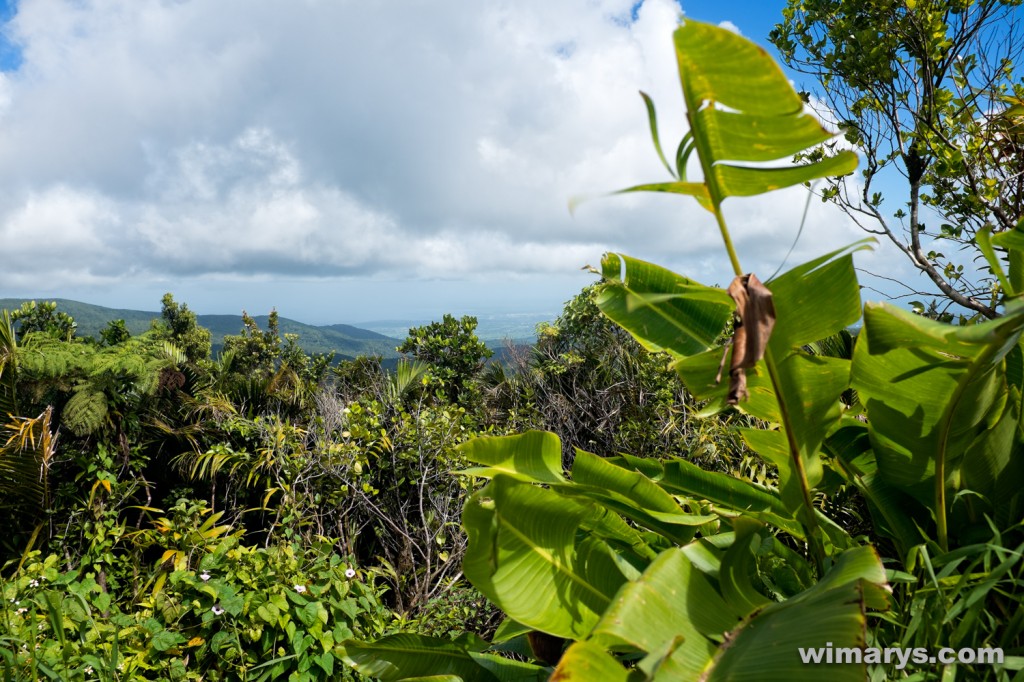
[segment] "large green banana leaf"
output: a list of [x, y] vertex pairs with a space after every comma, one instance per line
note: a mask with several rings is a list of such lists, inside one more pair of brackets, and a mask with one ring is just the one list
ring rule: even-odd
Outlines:
[[472, 650], [464, 644], [443, 639], [408, 633], [399, 633], [368, 643], [349, 640], [343, 644], [347, 664], [360, 673], [385, 682], [400, 680], [418, 680], [434, 682], [541, 682], [547, 679], [549, 671], [542, 667]]
[[[650, 543], [629, 534], [630, 527], [609, 522], [622, 516], [673, 540], [676, 525], [691, 528], [709, 521], [709, 515], [690, 514], [676, 494], [702, 485], [718, 498], [754, 516], [760, 512], [799, 533], [800, 526], [786, 519], [786, 511], [777, 497], [746, 482], [721, 475], [710, 484], [702, 484], [699, 470], [683, 461], [627, 466], [634, 458], [603, 459], [578, 450], [572, 480], [526, 482], [519, 472], [545, 470], [541, 463], [561, 450], [556, 436], [529, 433], [518, 436], [473, 440], [461, 449], [468, 460], [486, 465], [476, 470], [494, 477], [468, 501], [463, 519], [471, 540], [463, 568], [468, 579], [516, 621], [528, 627], [578, 641], [586, 639], [612, 651], [633, 650], [646, 654], [641, 667], [647, 675], [662, 675], [662, 679], [693, 679], [717, 657], [722, 634], [743, 625], [744, 619], [774, 603], [765, 595], [758, 558], [772, 553], [788, 564], [779, 575], [792, 575], [791, 595], [813, 581], [810, 569], [757, 523], [740, 518], [731, 520], [738, 532], [718, 535], [652, 556]], [[605, 675], [628, 675], [591, 647], [571, 648], [564, 659]], [[650, 620], [660, 614], [676, 624], [652, 629]], [[496, 462], [515, 462], [495, 473], [488, 465]], [[839, 619], [848, 627], [864, 621]], [[849, 614], [861, 617], [859, 605]]]
[[[857, 157], [852, 151], [843, 151], [815, 162], [793, 165], [792, 157], [830, 140], [835, 136], [807, 111], [803, 102], [777, 64], [763, 49], [734, 33], [716, 26], [688, 20], [673, 35], [690, 131], [681, 145], [676, 169], [669, 168], [677, 181], [639, 185], [622, 191], [649, 191], [693, 195], [705, 208], [714, 211], [730, 196], [751, 196], [829, 176], [846, 174], [856, 169]], [[703, 173], [703, 182], [687, 181], [685, 164], [694, 149], [697, 153]], [[652, 103], [646, 98], [655, 146], [664, 162]]]
[[463, 519], [469, 538], [469, 545], [463, 564], [464, 575], [486, 596], [517, 622], [556, 636], [579, 639], [586, 635], [607, 607], [615, 593], [626, 579], [606, 543], [594, 533], [578, 538], [583, 521], [601, 512], [591, 503], [582, 504], [555, 492], [499, 474], [484, 488], [472, 496], [465, 505]]
[[599, 649], [644, 654], [633, 673], [635, 678], [654, 681], [687, 680], [760, 680], [767, 681], [810, 680], [865, 680], [866, 670], [864, 664], [818, 665], [803, 663], [800, 649], [858, 649], [865, 645], [865, 608], [886, 608], [885, 574], [880, 560], [871, 548], [859, 547], [840, 554], [832, 570], [815, 585], [789, 600], [761, 605], [740, 615], [709, 583], [681, 549], [665, 550], [638, 579], [624, 586], [588, 640], [572, 645], [561, 661], [554, 677], [601, 682], [635, 679], [613, 656], [598, 653]]
[[[864, 325], [855, 350], [852, 381], [867, 409], [869, 438], [877, 463], [877, 475], [884, 485], [903, 491], [916, 502], [902, 513], [912, 513], [919, 524], [930, 526], [933, 517], [939, 546], [947, 550], [950, 522], [964, 530], [968, 525], [983, 524], [986, 513], [1006, 523], [1019, 521], [1024, 475], [1020, 429], [1020, 388], [1010, 383], [1008, 368], [1020, 364], [1020, 340], [1024, 325], [1024, 302], [1013, 300], [1007, 304], [1005, 317], [973, 326], [956, 327], [932, 321], [886, 304], [867, 304]], [[975, 494], [954, 505], [953, 496], [959, 490], [970, 490]]]
[[[771, 429], [745, 430], [741, 433], [749, 446], [778, 467], [781, 498], [787, 517], [803, 524], [805, 530], [797, 534], [819, 544], [834, 543], [832, 528], [822, 536], [821, 523], [811, 504], [811, 488], [819, 482], [823, 473], [820, 454], [826, 434], [835, 427], [843, 412], [839, 398], [850, 385], [850, 360], [812, 355], [801, 349], [805, 345], [841, 331], [860, 318], [860, 296], [852, 260], [852, 252], [867, 245], [864, 241], [820, 257], [795, 268], [768, 283], [775, 302], [777, 320], [764, 359], [748, 373], [749, 398], [738, 408], [775, 426]], [[721, 380], [723, 363], [727, 367], [730, 349], [710, 349], [712, 341], [724, 331], [725, 319], [710, 312], [730, 309], [716, 302], [723, 291], [701, 285], [647, 263], [617, 255], [605, 258], [607, 284], [598, 305], [645, 346], [664, 349], [676, 358], [674, 365], [693, 395], [710, 403], [703, 413], [710, 414], [727, 408], [728, 383]], [[684, 297], [656, 298], [683, 287], [699, 293], [691, 302]], [[646, 298], [631, 306], [627, 304], [640, 293]], [[703, 342], [703, 351], [697, 346], [692, 341], [699, 337]], [[667, 285], [659, 292], [657, 284]]]

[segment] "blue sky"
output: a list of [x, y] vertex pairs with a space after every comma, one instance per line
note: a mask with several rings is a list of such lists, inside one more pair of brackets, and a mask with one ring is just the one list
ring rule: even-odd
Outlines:
[[[0, 32], [0, 71], [8, 72], [16, 70], [21, 64], [22, 61], [21, 52], [17, 45], [12, 41], [6, 33]], [[13, 0], [0, 0], [0, 23], [6, 24], [12, 18], [16, 12], [17, 6]]]
[[[114, 307], [156, 309], [165, 290], [203, 313], [265, 312], [274, 306], [288, 317], [314, 323], [440, 317], [443, 313], [556, 315], [564, 302], [594, 278], [580, 269], [611, 249], [659, 262], [710, 284], [727, 282], [730, 270], [711, 217], [690, 200], [637, 195], [589, 202], [569, 216], [568, 198], [665, 177], [650, 144], [638, 88], [656, 98], [665, 140], [678, 139], [684, 127], [670, 36], [681, 8], [689, 18], [730, 25], [763, 46], [785, 3], [780, 1], [572, 0], [462, 3], [456, 0], [373, 3], [296, 0], [22, 0], [0, 6], [0, 247], [6, 256], [0, 295], [75, 298]], [[726, 206], [745, 269], [774, 272], [796, 235], [805, 195], [796, 188]], [[836, 209], [815, 203], [791, 264], [862, 236]], [[900, 276], [900, 258], [884, 249], [869, 258], [870, 269]]]

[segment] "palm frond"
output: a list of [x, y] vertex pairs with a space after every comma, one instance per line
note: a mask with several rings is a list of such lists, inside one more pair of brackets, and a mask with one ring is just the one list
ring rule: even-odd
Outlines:
[[0, 312], [0, 415], [13, 415], [18, 413], [16, 395], [16, 383], [15, 364], [17, 348], [17, 339], [9, 311], [4, 310]]
[[397, 402], [403, 398], [429, 370], [429, 364], [418, 360], [411, 360], [403, 359], [398, 362], [395, 373], [389, 376], [387, 387], [388, 398], [393, 402]]
[[52, 408], [48, 408], [36, 418], [14, 417], [0, 428], [0, 433], [7, 437], [0, 440], [0, 508], [22, 508], [40, 513], [48, 507], [48, 474], [51, 461], [56, 451], [57, 437], [51, 430]]

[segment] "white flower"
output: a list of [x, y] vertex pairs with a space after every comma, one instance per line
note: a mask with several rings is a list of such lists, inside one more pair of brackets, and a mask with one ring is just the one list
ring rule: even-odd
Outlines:
[[213, 614], [218, 616], [223, 614], [225, 610], [218, 605], [214, 605], [211, 610]]
[[94, 671], [92, 667], [93, 666], [87, 666], [84, 671], [86, 675], [91, 675]]
[[207, 571], [203, 571], [199, 576], [201, 580], [205, 582], [209, 580], [211, 576], [210, 575]]
[[345, 572], [345, 574], [346, 578], [350, 579], [355, 577], [356, 575], [356, 571], [352, 568], [348, 568]]
[[22, 614], [27, 612], [28, 610], [27, 608], [23, 607], [18, 609], [17, 609], [16, 613], [18, 614]]
[[306, 593], [307, 589], [304, 585], [302, 585], [297, 584], [293, 586], [296, 592], [300, 594]]
[[29, 584], [30, 587], [38, 587], [39, 585], [39, 581], [35, 579], [33, 579]]

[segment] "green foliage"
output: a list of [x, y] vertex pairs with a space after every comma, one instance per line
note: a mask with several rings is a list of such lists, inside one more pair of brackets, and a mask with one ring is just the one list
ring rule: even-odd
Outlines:
[[442, 321], [410, 329], [408, 338], [396, 349], [430, 366], [433, 377], [439, 381], [446, 396], [453, 402], [458, 402], [467, 392], [470, 383], [482, 369], [484, 360], [492, 356], [492, 352], [475, 334], [477, 323], [476, 317], [464, 316], [458, 320], [446, 313]]
[[34, 384], [35, 397], [53, 400], [56, 394], [67, 396], [62, 417], [63, 423], [79, 436], [92, 433], [106, 427], [117, 431], [125, 406], [155, 394], [165, 371], [173, 370], [180, 359], [176, 348], [167, 345], [152, 334], [131, 338], [115, 346], [102, 347], [73, 340], [60, 340], [48, 334], [36, 332], [27, 336], [17, 351], [20, 381]]
[[0, 611], [5, 633], [0, 639], [0, 669], [16, 679], [24, 679], [121, 680], [173, 679], [178, 680], [320, 680], [351, 679], [342, 665], [343, 650], [338, 643], [353, 635], [382, 635], [389, 626], [389, 613], [380, 604], [381, 593], [370, 577], [333, 553], [331, 543], [323, 542], [303, 549], [289, 545], [253, 548], [228, 537], [191, 567], [171, 571], [162, 590], [137, 601], [106, 589], [94, 572], [58, 570], [58, 556], [34, 557], [12, 579], [0, 582], [3, 599]]
[[[309, 358], [272, 312], [265, 332], [251, 316], [215, 363], [194, 314], [165, 297], [165, 318], [152, 332], [102, 345], [61, 339], [39, 330], [16, 340], [10, 323], [0, 324], [0, 384], [4, 406], [45, 408], [38, 419], [11, 415], [0, 470], [13, 484], [39, 474], [15, 506], [0, 510], [15, 532], [7, 541], [9, 580], [0, 583], [0, 664], [6, 679], [334, 679], [361, 674], [383, 679], [506, 680], [814, 680], [824, 671], [800, 661], [800, 647], [1001, 646], [1009, 657], [1002, 667], [924, 665], [910, 673], [916, 679], [1013, 679], [1024, 647], [1022, 556], [1024, 329], [1024, 223], [995, 236], [979, 232], [983, 255], [1008, 299], [1000, 320], [955, 328], [883, 305], [868, 305], [858, 341], [845, 331], [862, 313], [851, 247], [835, 250], [768, 281], [764, 289], [741, 271], [721, 209], [722, 201], [850, 169], [851, 155], [820, 149], [830, 139], [764, 52], [729, 31], [687, 21], [675, 37], [690, 126], [672, 165], [663, 156], [653, 104], [645, 97], [653, 140], [674, 181], [630, 188], [688, 194], [714, 213], [737, 278], [727, 291], [617, 253], [602, 258], [601, 282], [572, 300], [556, 323], [542, 328], [536, 350], [482, 371], [487, 353], [469, 316], [413, 329], [401, 350], [414, 356], [389, 374], [377, 358], [343, 363], [326, 383], [328, 360]], [[892, 665], [829, 667], [838, 680], [903, 676]], [[688, 181], [687, 164], [695, 151], [704, 177]], [[558, 431], [501, 435], [516, 427], [550, 426]], [[64, 424], [58, 445], [51, 414]], [[508, 617], [495, 630], [497, 607]]]
[[189, 363], [195, 364], [209, 359], [211, 349], [210, 332], [197, 324], [196, 314], [188, 308], [187, 304], [178, 304], [170, 293], [166, 293], [162, 299], [161, 320], [153, 322], [153, 327], [157, 334], [158, 338], [168, 340], [183, 351]]
[[609, 294], [604, 282], [588, 286], [565, 305], [562, 313], [554, 322], [538, 326], [538, 341], [527, 353], [511, 349], [503, 363], [490, 365], [482, 378], [489, 420], [508, 423], [508, 429], [540, 429], [557, 433], [563, 444], [563, 463], [571, 464], [575, 446], [608, 456], [624, 451], [639, 456], [661, 457], [670, 452], [686, 451], [703, 466], [722, 471], [739, 471], [748, 452], [740, 439], [726, 429], [726, 425], [737, 420], [737, 415], [722, 415], [716, 419], [698, 420], [690, 418], [703, 407], [692, 398], [675, 372], [666, 367], [666, 355], [649, 351], [603, 313], [596, 303]]
[[[867, 161], [857, 185], [841, 179], [830, 181], [822, 196], [836, 203], [868, 229], [885, 235], [925, 273], [944, 298], [937, 310], [943, 315], [953, 303], [963, 308], [963, 319], [996, 316], [1006, 292], [990, 270], [970, 268], [971, 259], [980, 264], [978, 235], [986, 226], [998, 232], [1011, 230], [1024, 214], [1024, 189], [1016, 172], [1021, 150], [1021, 104], [1024, 86], [1016, 67], [1021, 55], [1020, 0], [886, 0], [867, 3], [850, 0], [791, 0], [771, 36], [788, 66], [815, 78], [821, 87], [814, 93], [824, 116], [841, 124], [847, 141], [862, 151]], [[905, 189], [891, 190], [897, 172], [906, 179]], [[967, 251], [967, 258], [944, 255], [943, 242], [956, 252]], [[883, 205], [887, 198], [895, 205], [888, 210]], [[926, 217], [939, 225], [925, 225]]]
[[[862, 243], [824, 255], [769, 281], [761, 308], [745, 305], [756, 281], [740, 269], [719, 204], [727, 197], [751, 194], [849, 168], [850, 154], [812, 155], [812, 164], [768, 169], [748, 165], [801, 151], [828, 138], [804, 114], [799, 98], [764, 52], [729, 31], [688, 21], [674, 34], [691, 130], [676, 156], [685, 159], [692, 144], [704, 171], [703, 183], [685, 180], [685, 160], [673, 171], [678, 182], [630, 188], [690, 194], [715, 214], [737, 277], [727, 292], [624, 256], [609, 253], [601, 262], [605, 284], [597, 304], [646, 348], [665, 352], [708, 416], [734, 407], [759, 421], [739, 431], [748, 445], [778, 469], [777, 485], [763, 486], [699, 469], [683, 459], [603, 458], [577, 448], [569, 477], [562, 470], [561, 445], [554, 434], [537, 432], [471, 441], [460, 449], [475, 466], [463, 473], [491, 480], [467, 499], [463, 519], [470, 540], [462, 568], [471, 582], [519, 626], [568, 643], [537, 660], [559, 660], [552, 679], [623, 680], [820, 680], [823, 671], [800, 661], [799, 647], [859, 648], [869, 639], [884, 647], [893, 639], [935, 650], [950, 643], [997, 643], [1013, 654], [1023, 649], [1024, 622], [1017, 615], [1023, 595], [1018, 581], [1022, 529], [1019, 520], [1021, 425], [1021, 313], [1018, 300], [1007, 303], [1005, 318], [971, 327], [951, 327], [885, 306], [868, 306], [857, 347], [821, 352], [860, 316], [860, 295], [851, 255]], [[349, 651], [372, 651], [377, 661], [354, 658], [358, 670], [384, 671], [394, 680], [435, 672], [485, 680], [487, 667], [466, 643], [441, 644], [420, 639], [395, 652], [382, 645], [347, 644]], [[875, 523], [868, 538], [854, 538], [819, 509], [815, 499], [838, 485], [864, 494]], [[1020, 662], [1001, 666], [922, 666], [918, 679], [1010, 679]], [[894, 670], [851, 664], [829, 667], [829, 676], [852, 680], [887, 677]], [[746, 393], [721, 382], [722, 367], [741, 351], [747, 360], [729, 366], [746, 374]], [[886, 571], [874, 546], [896, 542], [895, 570]], [[737, 142], [743, 128], [767, 131], [763, 146]], [[734, 343], [725, 349], [715, 346], [736, 310]], [[647, 100], [655, 147], [661, 155], [652, 104]], [[1009, 280], [995, 258], [988, 258], [999, 280]], [[1023, 245], [1008, 239], [1001, 246], [1012, 251]], [[864, 408], [849, 398], [855, 386]], [[457, 670], [440, 661], [460, 660]]]
[[276, 369], [278, 360], [281, 354], [281, 339], [279, 329], [277, 310], [272, 310], [268, 319], [267, 331], [262, 330], [253, 318], [243, 311], [243, 327], [239, 336], [226, 336], [224, 340], [224, 349], [226, 353], [233, 353], [236, 370], [243, 375], [253, 374], [266, 377], [272, 375]]
[[367, 396], [342, 408], [336, 429], [329, 437], [328, 456], [322, 464], [335, 472], [333, 481], [322, 488], [322, 497], [337, 508], [348, 509], [350, 523], [366, 530], [351, 539], [358, 555], [379, 558], [394, 589], [395, 608], [400, 612], [415, 612], [444, 591], [457, 574], [465, 542], [457, 521], [465, 483], [449, 475], [465, 463], [456, 447], [476, 432], [474, 421], [463, 407], [437, 406], [420, 402], [410, 405], [387, 400], [393, 388], [389, 381], [380, 387], [381, 398], [374, 400]]
[[101, 330], [100, 335], [101, 339], [106, 346], [113, 346], [125, 342], [131, 335], [123, 318], [109, 321], [105, 328]]
[[56, 302], [43, 302], [29, 301], [22, 304], [20, 308], [11, 313], [11, 321], [17, 324], [18, 338], [23, 339], [28, 334], [35, 332], [40, 332], [68, 342], [75, 334], [77, 326], [73, 318], [66, 313], [58, 311]]

